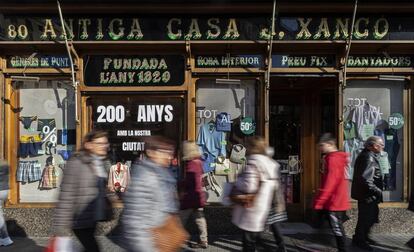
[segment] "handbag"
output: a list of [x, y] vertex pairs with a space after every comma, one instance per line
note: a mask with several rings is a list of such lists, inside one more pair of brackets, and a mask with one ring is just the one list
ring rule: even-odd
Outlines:
[[189, 237], [189, 235], [183, 227], [177, 215], [172, 215], [172, 214], [168, 216], [163, 225], [151, 229], [152, 234], [154, 243], [159, 252], [177, 252]]
[[[236, 185], [233, 185], [233, 186], [230, 193], [230, 199], [233, 203], [238, 204], [246, 208], [252, 207], [257, 193], [244, 193], [239, 190], [238, 190]], [[260, 188], [260, 183], [259, 185], [259, 190]]]
[[230, 174], [231, 170], [230, 165], [230, 160], [220, 156], [217, 159], [217, 161], [215, 167], [215, 175], [226, 175]]
[[231, 151], [230, 160], [231, 162], [238, 163], [240, 164], [245, 162], [246, 160], [246, 156], [245, 158], [246, 152], [246, 148], [241, 144], [234, 144]]
[[[258, 180], [259, 180], [257, 191], [254, 193], [245, 193], [240, 191], [237, 187], [236, 182], [233, 186], [230, 192], [229, 198], [233, 203], [238, 204], [246, 208], [252, 207], [257, 194], [260, 190], [260, 189], [262, 182], [259, 176]], [[250, 164], [249, 165], [255, 166], [258, 171], [259, 172], [260, 172], [257, 167], [256, 165]]]

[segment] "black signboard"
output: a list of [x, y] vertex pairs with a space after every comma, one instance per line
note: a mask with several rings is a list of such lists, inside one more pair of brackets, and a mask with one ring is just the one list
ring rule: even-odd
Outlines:
[[408, 55], [350, 55], [348, 58], [347, 67], [351, 68], [356, 67], [410, 67], [414, 67], [414, 56]]
[[[251, 41], [262, 40], [268, 40], [270, 37], [271, 15], [258, 17], [251, 15], [224, 16], [208, 15], [197, 16], [163, 15], [152, 16], [144, 15], [65, 15], [68, 38], [74, 41], [148, 41], [221, 40], [247, 40]], [[295, 16], [280, 16], [276, 17], [274, 40], [329, 40], [333, 41], [337, 40], [344, 41], [350, 36], [349, 31], [352, 20], [349, 16], [339, 15], [320, 16], [303, 14]], [[61, 23], [59, 17], [55, 15], [35, 15], [31, 16], [17, 15], [3, 15], [0, 21], [0, 41], [47, 41], [64, 40]], [[354, 40], [414, 40], [414, 16], [371, 15], [359, 14], [355, 20], [354, 31], [352, 35]]]
[[259, 68], [263, 66], [263, 59], [262, 55], [205, 55], [199, 55], [195, 57], [195, 66], [198, 68]]
[[70, 61], [68, 56], [56, 55], [36, 55], [32, 56], [7, 56], [7, 67], [10, 68], [70, 68]]
[[88, 86], [97, 86], [101, 87], [114, 86], [175, 86], [184, 84], [184, 57], [180, 55], [163, 55], [115, 56], [112, 55], [108, 56], [84, 56], [84, 84]]
[[308, 67], [335, 67], [335, 56], [331, 55], [272, 55], [272, 67], [277, 68], [287, 68]]

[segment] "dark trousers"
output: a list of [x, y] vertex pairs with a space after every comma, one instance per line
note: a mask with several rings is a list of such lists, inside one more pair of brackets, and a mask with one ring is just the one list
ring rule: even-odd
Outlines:
[[91, 228], [78, 229], [74, 229], [73, 231], [75, 235], [83, 246], [85, 252], [98, 252], [100, 251], [95, 237], [95, 232], [96, 226], [95, 226]]
[[338, 251], [346, 251], [345, 245], [346, 237], [343, 225], [343, 222], [346, 215], [344, 211], [337, 211], [339, 212], [333, 211], [329, 211], [328, 210], [327, 215], [331, 229], [336, 238], [337, 246]]
[[357, 242], [364, 243], [366, 243], [366, 239], [367, 239], [370, 232], [371, 227], [376, 223], [378, 222], [378, 218], [379, 212], [378, 204], [377, 202], [367, 203], [359, 201], [358, 204], [358, 220], [353, 239]]
[[243, 230], [243, 235], [242, 239], [243, 247], [243, 252], [255, 252], [258, 247], [259, 249], [259, 247], [264, 249], [264, 251], [270, 251], [270, 248], [267, 247], [262, 238], [263, 232], [252, 232]]
[[279, 223], [277, 222], [276, 222], [272, 224], [271, 223], [270, 228], [272, 232], [277, 245], [280, 246], [284, 246], [284, 243], [283, 236], [280, 231]]

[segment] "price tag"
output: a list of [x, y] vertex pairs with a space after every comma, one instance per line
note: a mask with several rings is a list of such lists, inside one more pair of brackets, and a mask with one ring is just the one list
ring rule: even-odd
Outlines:
[[404, 123], [404, 118], [402, 114], [398, 113], [394, 113], [389, 116], [388, 121], [389, 127], [393, 129], [399, 129], [403, 127]]
[[240, 123], [240, 129], [243, 134], [248, 135], [253, 134], [255, 131], [255, 123], [254, 123], [252, 118], [251, 117], [247, 117], [243, 119], [242, 119]]
[[375, 128], [373, 124], [365, 124], [363, 125], [362, 126], [362, 130], [361, 134], [362, 140], [366, 141], [369, 137], [374, 135], [374, 132]]

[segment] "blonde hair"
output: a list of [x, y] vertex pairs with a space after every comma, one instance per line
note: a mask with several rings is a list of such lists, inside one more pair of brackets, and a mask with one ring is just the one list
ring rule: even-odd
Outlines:
[[201, 153], [198, 145], [193, 141], [184, 141], [183, 144], [183, 160], [185, 161], [190, 160], [201, 157]]
[[259, 154], [266, 155], [266, 150], [268, 146], [264, 138], [259, 136], [256, 136], [248, 138], [246, 145], [247, 153], [247, 155]]

